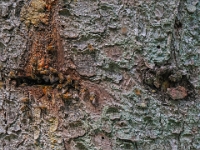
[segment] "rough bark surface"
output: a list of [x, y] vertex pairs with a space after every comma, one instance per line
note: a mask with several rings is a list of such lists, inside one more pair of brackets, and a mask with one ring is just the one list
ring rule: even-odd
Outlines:
[[47, 150], [51, 149], [68, 150], [155, 150], [196, 150], [200, 149], [200, 95], [200, 70], [200, 37], [200, 2], [196, 0], [0, 0], [0, 142], [0, 149], [5, 150], [22, 149], [26, 150], [39, 149]]

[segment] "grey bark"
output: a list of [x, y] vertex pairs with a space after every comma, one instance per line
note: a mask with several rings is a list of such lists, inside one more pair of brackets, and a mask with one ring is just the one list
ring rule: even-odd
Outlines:
[[[73, 0], [52, 0], [52, 5], [42, 5], [42, 0], [0, 0], [0, 149], [5, 150], [22, 149], [29, 150], [36, 149], [97, 150], [152, 150], [156, 149], [163, 150], [200, 150], [200, 95], [200, 80], [199, 76], [200, 62], [199, 56], [200, 52], [200, 2], [196, 0]], [[38, 64], [42, 62], [43, 55], [37, 58], [37, 71], [30, 73], [27, 66], [33, 65], [32, 61], [36, 54], [43, 54], [47, 57], [52, 68], [42, 71]], [[39, 3], [39, 6], [32, 7], [31, 2]], [[47, 13], [50, 20], [45, 20]], [[44, 71], [51, 72], [47, 76]], [[48, 39], [48, 35], [55, 36]], [[55, 42], [51, 48], [51, 41]], [[47, 50], [53, 51], [48, 54]], [[46, 4], [51, 2], [47, 0]]]

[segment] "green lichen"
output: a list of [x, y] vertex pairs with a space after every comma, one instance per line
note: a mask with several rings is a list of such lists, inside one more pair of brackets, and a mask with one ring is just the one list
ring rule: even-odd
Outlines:
[[48, 24], [48, 15], [49, 14], [45, 13], [46, 3], [42, 0], [32, 0], [30, 4], [31, 5], [25, 6], [23, 7], [21, 11], [21, 21], [23, 21], [28, 28], [31, 24], [35, 26], [36, 27], [41, 23]]

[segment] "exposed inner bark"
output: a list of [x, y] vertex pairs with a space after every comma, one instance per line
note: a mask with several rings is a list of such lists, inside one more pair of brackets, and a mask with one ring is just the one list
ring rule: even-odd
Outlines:
[[[62, 41], [59, 34], [58, 30], [58, 26], [56, 20], [57, 11], [58, 7], [57, 5], [58, 1], [54, 0], [55, 1], [45, 1], [45, 5], [43, 15], [45, 19], [45, 22], [39, 21], [38, 20], [37, 26], [31, 22], [31, 26], [27, 26], [30, 28], [29, 31], [29, 38], [30, 38], [29, 42], [31, 43], [29, 49], [29, 56], [27, 60], [26, 64], [24, 68], [24, 76], [31, 77], [35, 79], [41, 75], [47, 75], [52, 72], [56, 74], [59, 70], [60, 71], [63, 66], [64, 60], [64, 54], [62, 45]], [[31, 4], [34, 2], [32, 0]], [[39, 20], [41, 19], [40, 17]]]

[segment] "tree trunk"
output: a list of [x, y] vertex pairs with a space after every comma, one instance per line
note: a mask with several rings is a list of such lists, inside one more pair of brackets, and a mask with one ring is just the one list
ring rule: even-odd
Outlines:
[[28, 150], [37, 149], [48, 150], [52, 149], [61, 150], [154, 150], [195, 150], [200, 149], [200, 134], [199, 130], [200, 110], [200, 80], [199, 76], [200, 62], [199, 56], [200, 52], [200, 29], [200, 4], [198, 0], [117, 0], [0, 0], [0, 142], [0, 149], [5, 150], [23, 149]]

